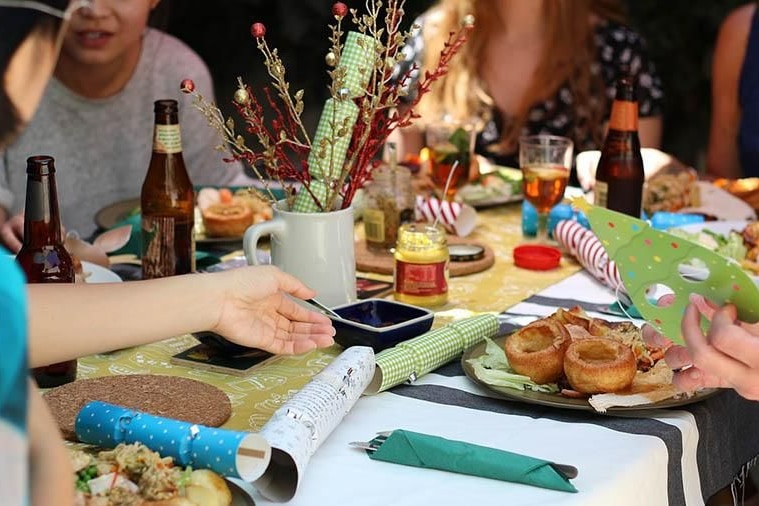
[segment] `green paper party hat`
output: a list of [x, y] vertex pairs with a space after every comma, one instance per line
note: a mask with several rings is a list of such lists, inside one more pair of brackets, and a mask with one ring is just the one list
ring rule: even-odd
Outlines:
[[[583, 197], [573, 199], [572, 204], [586, 214], [592, 229], [603, 245], [611, 259], [615, 261], [627, 292], [644, 319], [672, 341], [683, 344], [680, 326], [690, 293], [700, 294], [719, 306], [730, 302], [736, 306], [739, 319], [746, 322], [759, 322], [759, 289], [752, 278], [736, 262], [689, 240], [652, 228], [644, 221], [600, 207], [590, 205]], [[657, 287], [674, 294], [674, 301], [665, 307], [651, 303], [645, 295], [648, 289]], [[702, 317], [701, 325], [705, 332], [709, 326], [709, 321]], [[695, 265], [698, 276], [692, 275]]]

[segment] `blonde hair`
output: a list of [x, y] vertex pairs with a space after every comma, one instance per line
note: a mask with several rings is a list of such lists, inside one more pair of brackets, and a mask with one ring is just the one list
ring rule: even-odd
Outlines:
[[[593, 17], [623, 21], [625, 14], [618, 0], [550, 0], [544, 3], [543, 17], [547, 36], [542, 55], [529, 86], [517, 111], [503, 129], [500, 148], [506, 151], [514, 148], [531, 107], [554, 94], [564, 83], [568, 83], [573, 99], [577, 132], [588, 130], [600, 145], [606, 105], [605, 86], [600, 75], [592, 76], [590, 68], [596, 57], [596, 48], [593, 36]], [[445, 77], [433, 85], [429, 93], [424, 96], [418, 108], [423, 121], [432, 121], [446, 115], [462, 120], [478, 118], [486, 122], [493, 103], [479, 74], [479, 66], [484, 57], [486, 44], [495, 30], [500, 29], [494, 3], [499, 0], [441, 0], [428, 11], [424, 20], [423, 37], [425, 51], [421, 63], [422, 74], [437, 64], [438, 52], [451, 31], [455, 31], [466, 14], [475, 15], [475, 27], [460, 52], [452, 61]]]

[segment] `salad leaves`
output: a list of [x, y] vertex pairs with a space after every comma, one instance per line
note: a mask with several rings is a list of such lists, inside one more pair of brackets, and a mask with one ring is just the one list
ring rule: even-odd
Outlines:
[[698, 232], [690, 232], [677, 228], [668, 229], [669, 233], [700, 245], [723, 256], [733, 259], [739, 262], [745, 259], [748, 250], [744, 243], [743, 238], [740, 232], [734, 230], [730, 231], [728, 235], [721, 234], [705, 229]]
[[559, 392], [559, 388], [555, 383], [543, 384], [538, 384], [533, 381], [527, 376], [521, 375], [514, 372], [511, 368], [503, 348], [490, 339], [485, 337], [486, 346], [485, 353], [478, 357], [467, 361], [472, 367], [476, 376], [481, 380], [489, 385], [506, 387], [521, 390], [530, 390], [547, 393], [555, 393]]

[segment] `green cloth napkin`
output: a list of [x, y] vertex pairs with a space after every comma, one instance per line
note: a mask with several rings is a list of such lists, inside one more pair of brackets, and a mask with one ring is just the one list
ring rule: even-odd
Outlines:
[[621, 316], [630, 316], [630, 317], [642, 319], [642, 316], [638, 310], [634, 305], [627, 306], [623, 306], [619, 301], [617, 301], [609, 305], [609, 309], [614, 312], [619, 314]]
[[568, 492], [578, 492], [572, 483], [552, 466], [551, 462], [511, 452], [404, 430], [394, 430], [383, 443], [380, 437], [371, 442], [379, 446], [376, 451], [366, 451], [371, 459], [417, 467], [435, 469], [481, 477], [526, 484], [549, 489]]
[[413, 381], [427, 373], [451, 361], [460, 355], [467, 349], [483, 340], [485, 337], [492, 338], [498, 334], [498, 320], [495, 314], [483, 314], [464, 319], [427, 332], [419, 336], [382, 351], [376, 357], [376, 366], [375, 377], [364, 394], [374, 394], [408, 381]]

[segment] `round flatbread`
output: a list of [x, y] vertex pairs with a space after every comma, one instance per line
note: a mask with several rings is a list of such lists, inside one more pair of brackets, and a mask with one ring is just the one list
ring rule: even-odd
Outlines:
[[75, 431], [75, 419], [82, 407], [91, 401], [96, 400], [118, 405], [155, 415], [206, 426], [217, 427], [227, 421], [231, 414], [231, 404], [227, 395], [217, 387], [195, 380], [179, 377], [160, 375], [122, 375], [78, 380], [45, 392], [44, 397], [65, 439], [77, 442]]

